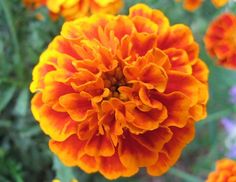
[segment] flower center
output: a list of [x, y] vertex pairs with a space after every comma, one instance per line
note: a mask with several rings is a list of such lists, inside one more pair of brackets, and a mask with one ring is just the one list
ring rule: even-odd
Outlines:
[[104, 79], [105, 88], [108, 88], [110, 90], [110, 94], [108, 98], [115, 97], [125, 101], [126, 99], [127, 101], [127, 97], [119, 92], [119, 88], [122, 86], [127, 86], [128, 84], [120, 67], [118, 67], [113, 70], [108, 72], [103, 73], [102, 75], [103, 81]]

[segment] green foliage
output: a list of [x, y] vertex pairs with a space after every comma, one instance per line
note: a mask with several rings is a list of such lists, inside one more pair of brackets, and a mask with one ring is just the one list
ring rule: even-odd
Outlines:
[[[59, 179], [63, 182], [68, 182], [75, 178], [80, 180], [80, 182], [108, 182], [99, 174], [88, 175], [77, 168], [69, 168], [64, 166], [48, 149], [48, 138], [43, 134], [38, 125], [34, 120], [30, 111], [30, 103], [31, 95], [28, 89], [31, 79], [32, 68], [37, 63], [39, 56], [55, 35], [59, 34], [63, 19], [53, 22], [47, 15], [47, 9], [41, 8], [34, 12], [26, 9], [22, 4], [20, 0], [0, 0], [0, 182], [23, 182], [27, 181], [42, 182], [49, 182], [55, 178]], [[173, 0], [125, 0], [126, 5], [122, 11], [123, 15], [128, 13], [128, 7], [139, 2], [147, 3], [154, 8], [160, 9], [170, 18], [171, 24], [178, 23], [183, 23], [189, 25], [192, 29], [195, 35], [196, 39], [201, 45], [201, 58], [208, 64], [210, 71], [210, 100], [208, 105], [209, 117], [197, 124], [196, 138], [186, 149], [181, 158], [174, 168], [162, 177], [151, 177], [146, 175], [145, 171], [141, 171], [136, 177], [116, 179], [115, 182], [132, 182], [159, 181], [189, 182], [202, 181], [213, 167], [214, 161], [224, 155], [224, 133], [218, 121], [221, 117], [229, 116], [236, 111], [235, 107], [229, 101], [228, 91], [231, 86], [236, 84], [236, 72], [232, 71], [226, 70], [215, 65], [211, 58], [207, 56], [202, 40], [207, 27], [210, 21], [223, 11], [228, 10], [236, 12], [236, 5], [231, 3], [222, 9], [215, 9], [209, 1], [205, 1], [203, 5], [200, 9], [193, 13], [188, 12], [182, 9], [182, 5], [177, 3]], [[42, 13], [45, 17], [42, 21], [35, 18], [38, 13]]]

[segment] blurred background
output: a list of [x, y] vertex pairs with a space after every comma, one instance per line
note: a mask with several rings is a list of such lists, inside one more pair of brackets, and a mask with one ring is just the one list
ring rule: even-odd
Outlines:
[[[34, 11], [25, 8], [20, 0], [0, 0], [0, 182], [50, 182], [54, 179], [59, 179], [63, 182], [69, 182], [73, 179], [77, 179], [81, 182], [104, 182], [108, 181], [98, 174], [89, 175], [84, 173], [78, 168], [72, 168], [64, 167], [57, 158], [50, 151], [48, 147], [48, 138], [40, 129], [38, 124], [33, 118], [30, 109], [30, 100], [32, 96], [29, 90], [29, 84], [32, 78], [32, 68], [38, 61], [39, 56], [55, 35], [59, 34], [61, 26], [64, 20], [62, 18], [53, 22], [48, 16], [46, 8], [41, 8]], [[215, 65], [213, 60], [206, 53], [203, 42], [203, 37], [210, 22], [222, 12], [229, 11], [236, 13], [236, 2], [230, 1], [224, 8], [216, 9], [210, 2], [210, 0], [205, 0], [202, 6], [196, 11], [192, 13], [183, 9], [181, 3], [177, 3], [173, 0], [126, 0], [124, 9], [123, 7], [121, 14], [127, 14], [130, 6], [136, 3], [141, 2], [145, 3], [154, 8], [162, 10], [170, 20], [171, 24], [182, 23], [186, 24], [192, 28], [195, 37], [201, 48], [200, 57], [208, 64], [210, 71], [209, 84], [210, 82], [210, 99], [208, 105], [208, 117], [204, 120], [197, 123], [197, 130], [195, 140], [187, 146], [178, 162], [168, 173], [161, 177], [149, 177], [144, 170], [135, 176], [127, 179], [123, 178], [114, 181], [119, 182], [200, 182], [204, 180], [209, 172], [214, 169], [215, 161], [225, 156], [236, 157], [236, 85], [236, 71], [230, 71]], [[43, 14], [44, 18], [39, 18], [38, 13]]]

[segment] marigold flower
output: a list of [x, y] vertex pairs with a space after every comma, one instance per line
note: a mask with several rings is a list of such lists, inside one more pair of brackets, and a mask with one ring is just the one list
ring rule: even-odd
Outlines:
[[214, 20], [210, 26], [209, 26], [204, 39], [205, 45], [206, 48], [208, 52], [212, 57], [216, 57], [218, 61], [218, 64], [231, 69], [236, 69], [236, 16], [230, 13], [224, 13]]
[[200, 7], [203, 2], [203, 0], [177, 0], [175, 1], [179, 2], [183, 1], [183, 5], [184, 9], [188, 10], [189, 11], [194, 11]]
[[109, 13], [114, 14], [118, 12], [121, 8], [123, 5], [123, 0], [23, 0], [24, 4], [29, 7], [33, 9], [38, 8], [42, 6], [46, 6], [48, 8], [50, 15], [52, 19], [56, 19], [59, 17], [57, 16], [62, 16], [67, 20], [72, 20], [82, 16], [84, 16], [96, 13]]
[[216, 162], [216, 169], [215, 171], [210, 173], [206, 181], [207, 182], [235, 182], [236, 180], [236, 162], [230, 159], [226, 158], [225, 158]]
[[217, 8], [219, 8], [223, 6], [228, 3], [229, 0], [211, 0], [212, 4]]
[[[177, 0], [175, 1], [179, 2], [183, 1], [183, 5], [184, 9], [188, 10], [189, 11], [194, 11], [200, 7], [204, 1], [205, 0]], [[223, 6], [227, 3], [228, 3], [229, 0], [211, 0], [212, 4], [217, 8], [219, 8]]]
[[168, 19], [161, 11], [152, 9], [142, 3], [131, 7], [129, 16], [95, 15], [64, 23], [60, 36], [58, 36], [52, 41], [46, 51], [41, 55], [40, 60], [33, 72], [33, 81], [31, 85], [31, 91], [36, 93], [32, 100], [32, 112], [44, 132], [51, 137], [49, 144], [50, 148], [61, 160], [66, 166], [77, 166], [89, 173], [98, 171], [103, 174], [106, 178], [113, 179], [123, 176], [130, 176], [136, 173], [140, 167], [145, 167], [150, 175], [161, 175], [175, 164], [185, 146], [193, 139], [195, 130], [194, 123], [206, 116], [206, 105], [208, 98], [208, 70], [204, 62], [199, 59], [199, 48], [193, 37], [191, 30], [187, 26], [180, 24], [170, 26]]

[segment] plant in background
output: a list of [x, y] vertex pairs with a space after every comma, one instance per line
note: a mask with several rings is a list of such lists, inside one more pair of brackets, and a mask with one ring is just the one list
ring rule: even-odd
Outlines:
[[42, 6], [46, 6], [52, 19], [56, 19], [61, 16], [65, 18], [67, 20], [71, 20], [84, 16], [96, 13], [108, 13], [115, 14], [119, 12], [123, 5], [123, 1], [121, 0], [102, 0], [104, 1], [98, 0], [23, 0], [24, 4], [28, 7], [32, 9], [34, 9], [38, 8]]
[[[183, 5], [184, 9], [188, 10], [189, 11], [194, 11], [198, 9], [202, 4], [205, 1], [203, 0], [177, 0], [175, 1], [179, 2], [183, 1]], [[229, 0], [211, 0], [212, 4], [217, 8], [219, 8], [223, 6], [227, 3], [228, 3]]]
[[98, 171], [107, 178], [114, 179], [123, 176], [131, 176], [138, 172], [140, 167], [145, 167], [150, 175], [159, 176], [168, 171], [177, 161], [184, 147], [194, 138], [195, 128], [195, 122], [206, 117], [206, 105], [208, 98], [208, 70], [205, 64], [199, 58], [199, 48], [193, 37], [191, 30], [187, 26], [180, 24], [170, 26], [168, 19], [161, 11], [152, 9], [142, 3], [132, 7], [128, 16], [97, 15], [82, 18], [64, 24], [60, 35], [55, 38], [41, 57], [33, 72], [33, 81], [30, 88], [35, 95], [32, 100], [31, 108], [35, 118], [39, 123], [41, 128], [51, 139], [49, 143], [50, 148], [61, 160], [66, 166], [78, 166], [89, 174]]
[[224, 182], [235, 182], [236, 180], [236, 162], [233, 160], [226, 158], [225, 158], [216, 162], [216, 170], [210, 173], [206, 181], [207, 182], [217, 182], [215, 181]]
[[236, 17], [234, 14], [230, 13], [223, 13], [213, 21], [211, 25], [209, 26], [204, 39], [206, 49], [211, 56], [216, 58], [218, 64], [227, 68], [234, 69], [236, 69]]

